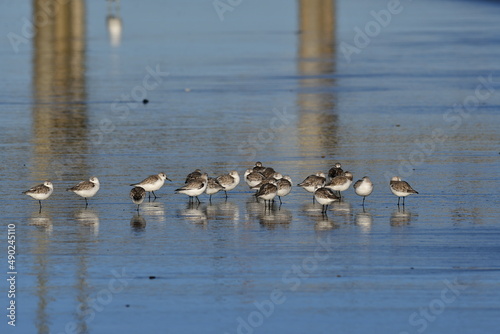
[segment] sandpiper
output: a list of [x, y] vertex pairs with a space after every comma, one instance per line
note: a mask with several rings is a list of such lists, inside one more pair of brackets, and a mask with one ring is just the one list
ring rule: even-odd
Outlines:
[[363, 196], [363, 200], [362, 204], [364, 207], [365, 199], [365, 198], [371, 194], [373, 190], [373, 184], [369, 178], [369, 177], [365, 176], [360, 180], [356, 181], [353, 186], [356, 194], [360, 196]]
[[134, 204], [137, 204], [137, 210], [139, 213], [139, 208], [142, 203], [144, 200], [146, 195], [146, 191], [141, 187], [136, 187], [132, 188], [129, 195], [132, 200]]
[[264, 200], [265, 204], [267, 203], [268, 206], [271, 207], [271, 204], [277, 194], [278, 189], [276, 183], [273, 181], [268, 182], [270, 183], [266, 183], [262, 185], [255, 195], [258, 198], [260, 198]]
[[272, 167], [266, 167], [261, 173], [266, 177], [268, 178], [273, 176], [276, 172], [275, 171]]
[[332, 180], [334, 177], [343, 175], [344, 173], [341, 167], [341, 164], [337, 162], [333, 167], [329, 170], [328, 175]]
[[90, 198], [94, 196], [98, 191], [100, 187], [100, 183], [97, 177], [92, 177], [87, 181], [83, 181], [72, 187], [66, 189], [66, 191], [71, 191], [85, 199], [86, 205], [85, 207], [88, 207], [88, 202], [87, 198]]
[[46, 181], [42, 184], [40, 184], [33, 187], [28, 190], [23, 192], [23, 194], [25, 194], [39, 201], [40, 209], [39, 213], [40, 212], [42, 207], [41, 200], [45, 200], [46, 199], [52, 194], [53, 190], [53, 185], [50, 181]]
[[338, 198], [331, 189], [324, 187], [320, 187], [314, 192], [314, 196], [317, 202], [322, 205], [322, 213], [326, 213], [328, 208], [328, 205], [334, 202], [335, 201], [339, 201], [339, 196]]
[[207, 189], [208, 181], [208, 174], [203, 172], [202, 176], [196, 179], [193, 179], [186, 184], [182, 187], [175, 190], [176, 193], [180, 193], [188, 195], [190, 197], [190, 201], [193, 201], [194, 196], [197, 200], [199, 204], [200, 202], [198, 196], [202, 194]]
[[258, 161], [255, 164], [254, 168], [253, 166], [253, 171], [262, 173], [262, 172], [267, 168], [263, 166], [262, 162]]
[[343, 191], [347, 190], [352, 183], [353, 177], [352, 173], [351, 173], [347, 171], [343, 175], [334, 177], [329, 183], [325, 184], [325, 187], [335, 191], [338, 191], [338, 195], [340, 199], [342, 198], [341, 193]]
[[[307, 191], [311, 193], [315, 193], [316, 189], [324, 186], [326, 181], [326, 177], [324, 173], [322, 172], [318, 172], [314, 175], [311, 175], [307, 177], [304, 181], [297, 185], [303, 188]], [[313, 203], [315, 198], [313, 195]]]
[[281, 199], [282, 195], [283, 197], [287, 195], [291, 192], [292, 186], [292, 181], [290, 177], [291, 176], [285, 175], [276, 182], [277, 188], [277, 195], [281, 204], [282, 203]]
[[221, 190], [224, 190], [224, 187], [221, 185], [219, 183], [215, 178], [209, 177], [208, 179], [208, 183], [205, 191], [209, 196], [209, 200], [211, 203], [211, 199], [212, 195], [217, 193]]
[[196, 170], [188, 174], [186, 178], [185, 183], [186, 184], [190, 181], [194, 179], [198, 178], [202, 176], [202, 173], [200, 169], [196, 169]]
[[250, 168], [245, 171], [244, 177], [245, 181], [250, 188], [252, 188], [261, 183], [265, 178], [263, 174], [262, 173], [253, 171], [254, 170]]
[[[159, 173], [159, 174], [150, 176], [138, 183], [130, 184], [130, 186], [140, 187], [144, 189], [145, 191], [150, 192], [153, 194], [155, 199], [157, 198], [156, 194], [154, 192], [155, 190], [159, 190], [163, 185], [166, 179], [167, 180], [172, 181], [163, 173]], [[149, 193], [149, 197], [150, 199], [150, 195]]]
[[418, 192], [413, 189], [406, 181], [402, 181], [400, 177], [396, 176], [395, 176], [391, 178], [390, 183], [390, 188], [393, 194], [397, 196], [398, 196], [398, 205], [399, 207], [401, 197], [403, 198], [403, 202], [402, 205], [404, 206], [405, 201], [405, 197], [410, 195], [413, 194], [418, 194]]
[[225, 174], [217, 177], [216, 179], [219, 183], [220, 185], [224, 187], [224, 191], [227, 199], [227, 191], [229, 191], [233, 189], [239, 184], [240, 180], [240, 179], [239, 175], [237, 171], [234, 170], [229, 172], [229, 174]]

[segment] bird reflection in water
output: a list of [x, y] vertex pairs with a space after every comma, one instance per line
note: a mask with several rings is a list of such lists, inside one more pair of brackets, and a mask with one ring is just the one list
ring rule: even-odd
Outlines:
[[120, 14], [120, 0], [108, 0], [108, 9], [106, 19], [106, 24], [108, 32], [110, 42], [111, 46], [116, 47], [120, 46], [121, 41], [122, 31], [122, 20]]
[[75, 211], [73, 215], [74, 218], [78, 223], [81, 226], [89, 227], [92, 231], [95, 237], [96, 236], [97, 236], [99, 232], [99, 223], [100, 225], [99, 217], [96, 211], [92, 209], [86, 209], [82, 208]]
[[192, 202], [188, 203], [184, 209], [179, 209], [177, 213], [178, 216], [188, 222], [201, 225], [206, 226], [208, 219], [206, 214], [203, 210], [203, 207], [198, 203]]
[[284, 208], [276, 209], [277, 208], [269, 210], [269, 209], [261, 211], [260, 215], [258, 216], [260, 225], [269, 229], [273, 229], [277, 227], [289, 227], [292, 220], [293, 216], [290, 210]]
[[37, 209], [38, 210], [34, 211], [29, 219], [29, 225], [35, 226], [44, 229], [46, 233], [51, 234], [53, 230], [53, 225], [52, 218], [49, 212], [45, 210], [41, 212]]
[[390, 222], [391, 226], [405, 226], [410, 225], [411, 219], [412, 221], [412, 216], [411, 212], [403, 207], [399, 207], [393, 211], [390, 218]]
[[316, 231], [324, 231], [331, 230], [339, 227], [338, 226], [333, 220], [333, 216], [332, 218], [330, 217], [326, 214], [320, 214], [322, 215], [317, 215], [314, 220], [315, 220], [315, 223], [314, 227]]
[[131, 219], [130, 221], [130, 225], [133, 231], [136, 232], [141, 232], [145, 231], [146, 225], [146, 219], [142, 216], [139, 214], [135, 214]]
[[336, 220], [342, 221], [345, 223], [350, 223], [353, 221], [351, 220], [352, 214], [352, 206], [349, 202], [345, 202], [344, 201], [340, 202], [336, 202], [332, 203], [332, 210], [336, 218], [339, 218]]
[[160, 202], [145, 202], [141, 204], [141, 215], [143, 215], [147, 217], [150, 221], [150, 223], [152, 219], [154, 222], [161, 223], [166, 223], [165, 211], [165, 207], [164, 203]]
[[373, 217], [371, 213], [364, 210], [364, 208], [363, 207], [363, 211], [356, 213], [355, 220], [356, 225], [360, 227], [362, 232], [366, 233], [370, 232], [372, 225], [373, 221]]
[[215, 204], [210, 204], [205, 207], [205, 212], [208, 219], [219, 220], [225, 220], [234, 222], [234, 224], [238, 224], [240, 217], [239, 207], [231, 201], [226, 201], [221, 203]]

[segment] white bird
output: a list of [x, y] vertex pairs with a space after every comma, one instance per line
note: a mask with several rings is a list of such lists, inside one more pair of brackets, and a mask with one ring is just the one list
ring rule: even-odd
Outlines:
[[190, 201], [192, 201], [195, 196], [199, 204], [200, 202], [198, 196], [202, 194], [206, 190], [208, 183], [208, 174], [203, 172], [202, 176], [196, 179], [193, 179], [183, 186], [182, 187], [175, 190], [176, 193], [180, 193], [188, 195], [190, 197]]
[[[138, 183], [130, 184], [130, 186], [139, 187], [143, 188], [145, 191], [153, 193], [155, 199], [157, 198], [156, 194], [153, 192], [160, 189], [164, 184], [165, 180], [167, 180], [171, 181], [167, 176], [165, 173], [158, 173], [160, 174], [150, 176]], [[150, 199], [150, 194], [149, 197]]]
[[360, 196], [363, 196], [363, 200], [362, 204], [364, 207], [365, 198], [371, 194], [373, 190], [373, 184], [369, 178], [369, 177], [365, 176], [360, 180], [356, 181], [353, 186], [356, 194]]
[[98, 191], [100, 187], [100, 183], [97, 177], [92, 177], [87, 181], [83, 181], [72, 187], [66, 189], [66, 191], [71, 191], [80, 196], [84, 198], [86, 203], [86, 207], [88, 206], [88, 202], [87, 198], [90, 198], [94, 196]]
[[352, 173], [351, 173], [347, 171], [343, 175], [334, 177], [329, 183], [325, 184], [325, 187], [335, 191], [338, 191], [338, 195], [341, 200], [342, 197], [340, 193], [348, 189], [352, 183], [353, 177]]
[[239, 184], [240, 180], [240, 179], [239, 175], [237, 171], [233, 170], [228, 173], [217, 177], [216, 179], [219, 183], [220, 185], [224, 187], [224, 191], [227, 199], [227, 191], [229, 191], [233, 189]]
[[28, 190], [23, 192], [23, 194], [25, 194], [39, 201], [40, 209], [39, 213], [40, 212], [42, 207], [41, 200], [44, 200], [48, 198], [52, 193], [54, 188], [53, 189], [53, 185], [50, 181], [46, 181], [42, 184], [40, 184], [33, 187]]
[[418, 192], [411, 187], [406, 181], [402, 181], [400, 177], [395, 176], [391, 178], [390, 184], [390, 188], [393, 194], [397, 196], [398, 196], [398, 207], [399, 205], [401, 196], [403, 198], [403, 202], [402, 204], [404, 207], [405, 197], [410, 195], [413, 194], [418, 194]]
[[224, 190], [224, 187], [221, 185], [219, 183], [215, 178], [210, 178], [212, 177], [208, 178], [208, 183], [205, 191], [209, 196], [209, 200], [211, 203], [211, 199], [212, 195], [217, 193], [222, 190]]
[[278, 189], [276, 184], [275, 181], [270, 181], [270, 182], [263, 184], [260, 188], [255, 195], [258, 199], [259, 198], [263, 199], [266, 204], [266, 200], [269, 206], [270, 208], [271, 206], [272, 200], [276, 197]]
[[280, 205], [282, 203], [281, 199], [282, 195], [283, 197], [287, 195], [291, 192], [292, 186], [292, 182], [290, 176], [286, 175], [285, 175], [276, 182], [277, 188], [277, 195], [280, 201]]
[[322, 205], [322, 213], [326, 213], [329, 204], [333, 203], [335, 201], [339, 201], [339, 197], [337, 197], [331, 189], [324, 187], [320, 187], [314, 192], [314, 196], [317, 202]]

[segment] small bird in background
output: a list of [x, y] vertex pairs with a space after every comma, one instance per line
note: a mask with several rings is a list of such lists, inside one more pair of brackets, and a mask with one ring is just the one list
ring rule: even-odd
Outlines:
[[[160, 174], [150, 176], [138, 183], [130, 184], [130, 186], [139, 187], [143, 188], [145, 191], [150, 192], [154, 195], [154, 199], [158, 198], [154, 192], [154, 191], [159, 190], [164, 184], [165, 180], [167, 180], [171, 181], [166, 175], [165, 173], [158, 173]], [[149, 197], [150, 199], [150, 195], [149, 193]]]
[[398, 207], [400, 204], [400, 200], [401, 196], [403, 199], [402, 204], [404, 207], [405, 203], [405, 197], [410, 195], [413, 194], [418, 194], [418, 192], [411, 187], [406, 181], [402, 181], [400, 177], [396, 176], [395, 176], [391, 178], [390, 183], [390, 188], [393, 194], [397, 196], [398, 196]]
[[47, 199], [52, 194], [54, 187], [53, 189], [53, 185], [50, 181], [46, 181], [42, 184], [40, 184], [33, 187], [28, 190], [23, 192], [23, 194], [25, 194], [39, 201], [39, 203], [40, 207], [39, 212], [41, 212], [42, 206], [41, 201]]
[[318, 203], [322, 205], [322, 214], [326, 214], [329, 205], [335, 201], [339, 201], [339, 197], [330, 189], [325, 187], [320, 187], [315, 190], [314, 195], [315, 198]]
[[92, 177], [87, 181], [83, 181], [72, 187], [66, 189], [66, 191], [70, 191], [84, 198], [86, 203], [86, 209], [88, 206], [88, 202], [87, 198], [90, 198], [94, 196], [98, 191], [100, 187], [100, 183], [97, 177]]
[[338, 163], [338, 162], [329, 170], [328, 175], [332, 180], [334, 177], [343, 175], [344, 173], [341, 167], [341, 163]]
[[144, 200], [146, 195], [146, 191], [141, 187], [135, 187], [133, 188], [132, 188], [129, 195], [133, 202], [133, 203], [137, 205], [137, 211], [139, 212], [140, 203], [141, 204], [142, 204]]
[[353, 186], [356, 194], [363, 197], [362, 205], [364, 206], [365, 200], [365, 198], [371, 194], [373, 190], [373, 184], [369, 178], [369, 177], [365, 176], [360, 180], [356, 181]]
[[244, 177], [245, 181], [250, 188], [252, 188], [256, 186], [262, 182], [265, 178], [265, 177], [262, 173], [254, 171], [252, 168], [245, 170]]
[[228, 198], [227, 192], [233, 189], [239, 184], [240, 180], [240, 179], [239, 175], [237, 171], [233, 170], [228, 173], [217, 177], [216, 179], [219, 184], [224, 187], [224, 191], [227, 199], [227, 196]]
[[341, 200], [342, 199], [341, 192], [347, 190], [350, 186], [352, 184], [353, 178], [353, 174], [347, 171], [343, 175], [337, 176], [332, 179], [329, 183], [325, 184], [325, 187], [335, 191], [338, 191], [338, 196]]

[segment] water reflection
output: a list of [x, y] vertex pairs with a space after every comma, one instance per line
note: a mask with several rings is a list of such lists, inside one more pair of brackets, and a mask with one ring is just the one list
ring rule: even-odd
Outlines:
[[203, 209], [202, 205], [196, 202], [197, 203], [188, 203], [185, 208], [177, 210], [177, 216], [188, 222], [201, 225], [206, 226], [208, 219], [206, 214]]
[[45, 210], [44, 209], [41, 213], [38, 209], [32, 213], [29, 219], [29, 225], [36, 226], [42, 228], [47, 234], [51, 234], [53, 230], [53, 224], [51, 214], [49, 211]]
[[107, 0], [108, 4], [107, 9], [106, 24], [108, 32], [109, 39], [110, 41], [110, 45], [114, 47], [118, 47], [121, 42], [122, 30], [122, 21], [120, 13], [120, 0]]
[[336, 96], [333, 90], [335, 80], [332, 75], [335, 71], [335, 45], [336, 41], [335, 30], [335, 0], [299, 0], [299, 20], [300, 28], [298, 54], [298, 72], [300, 76], [300, 88], [298, 96], [299, 116], [299, 143], [302, 156], [308, 156], [312, 152], [334, 152], [337, 142], [337, 129]]
[[365, 233], [369, 233], [371, 230], [373, 222], [373, 217], [371, 213], [367, 211], [364, 210], [361, 212], [356, 213], [355, 220], [356, 225], [360, 227], [362, 232]]
[[346, 223], [351, 223], [352, 211], [352, 207], [351, 203], [342, 201], [340, 202], [336, 202], [332, 203], [331, 208], [336, 217], [341, 218], [342, 218], [343, 222]]
[[[67, 171], [78, 170], [73, 175], [77, 178], [87, 178], [89, 169], [85, 158], [88, 152], [88, 120], [86, 104], [85, 63], [85, 5], [83, 0], [62, 1], [54, 0], [33, 0], [33, 14], [34, 30], [33, 34], [32, 81], [33, 94], [32, 121], [32, 138], [33, 149], [31, 157], [30, 171], [32, 180], [56, 179], [61, 180]], [[39, 333], [49, 333], [50, 315], [47, 308], [51, 293], [50, 289], [53, 273], [47, 259], [50, 252], [50, 241], [44, 235], [36, 234], [33, 245], [36, 249], [35, 272], [37, 279], [36, 295], [38, 299], [36, 327]], [[87, 271], [86, 258], [86, 235], [78, 233], [77, 252], [76, 267], [78, 300], [82, 300], [87, 296], [85, 292]], [[45, 232], [53, 230], [49, 213], [45, 211], [31, 217], [31, 224], [45, 227]], [[92, 226], [98, 226], [92, 213], [86, 216], [77, 214], [83, 220], [95, 222]], [[86, 326], [82, 319], [77, 319], [78, 330], [83, 333], [87, 331]]]
[[146, 225], [146, 219], [142, 216], [139, 214], [137, 214], [133, 216], [130, 221], [130, 225], [133, 231], [136, 232], [141, 232], [145, 231]]
[[277, 207], [272, 207], [271, 210], [267, 209], [267, 210], [262, 211], [258, 218], [260, 225], [269, 229], [273, 229], [277, 227], [288, 227], [292, 221], [293, 216], [291, 211], [285, 208], [281, 207], [275, 208]]
[[390, 225], [393, 226], [404, 226], [409, 225], [412, 219], [412, 215], [411, 212], [403, 207], [399, 207], [393, 211], [390, 218]]
[[165, 210], [165, 204], [161, 202], [158, 202], [154, 201], [152, 202], [144, 202], [141, 204], [140, 211], [141, 214], [149, 218], [152, 218], [155, 222], [160, 223], [166, 223]]
[[93, 209], [86, 208], [88, 209], [86, 209], [82, 208], [75, 211], [73, 214], [74, 219], [78, 222], [80, 226], [84, 226], [89, 227], [92, 231], [94, 236], [98, 236], [99, 230], [99, 222], [100, 224], [98, 213]]
[[235, 225], [239, 223], [240, 218], [240, 214], [238, 205], [230, 201], [226, 201], [224, 202], [213, 205], [215, 204], [209, 204], [204, 208], [207, 218], [211, 220], [225, 220], [232, 221]]
[[88, 150], [88, 136], [85, 77], [85, 8], [83, 0], [66, 1], [48, 0], [34, 0], [33, 5], [33, 15], [36, 29], [33, 40], [33, 69], [32, 74], [33, 96], [34, 103], [32, 108], [33, 128], [33, 150], [31, 171], [34, 180], [61, 178], [63, 173], [73, 167], [79, 169], [79, 177], [88, 177], [87, 172], [88, 168], [84, 157]]

